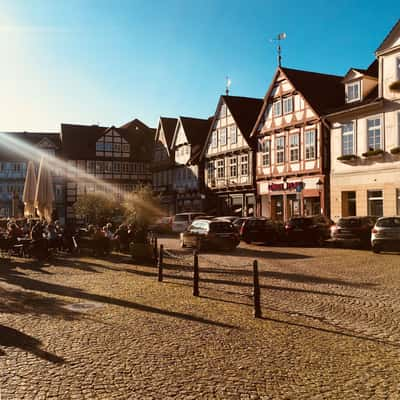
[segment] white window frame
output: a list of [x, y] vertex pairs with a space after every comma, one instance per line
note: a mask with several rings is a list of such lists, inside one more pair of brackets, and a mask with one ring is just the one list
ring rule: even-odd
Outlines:
[[400, 80], [400, 56], [398, 56], [395, 61], [396, 61], [395, 69], [397, 80]]
[[237, 157], [233, 157], [229, 158], [229, 171], [230, 177], [237, 177], [238, 175], [238, 170], [237, 165], [238, 167]]
[[275, 100], [273, 103], [273, 116], [274, 116], [278, 117], [282, 115], [282, 102], [279, 98], [279, 100]]
[[259, 142], [259, 150], [261, 154], [261, 162], [263, 167], [269, 167], [271, 164], [271, 150], [270, 152], [271, 146], [271, 139], [267, 138], [268, 139], [260, 139]]
[[[370, 117], [366, 119], [367, 142], [367, 147], [368, 151], [371, 150], [375, 150], [382, 149], [383, 147], [383, 143], [382, 120], [381, 116], [377, 116], [375, 117]], [[368, 126], [370, 122], [377, 122], [375, 121], [379, 121], [379, 125]], [[375, 140], [376, 141], [377, 132], [379, 132], [379, 144], [376, 146]], [[373, 141], [372, 145], [370, 145], [370, 137], [372, 136], [374, 140]]]
[[[349, 103], [361, 100], [361, 88], [362, 90], [361, 84], [361, 80], [356, 80], [358, 81], [351, 82], [346, 84], [346, 103]], [[357, 92], [358, 96], [356, 97], [355, 98], [354, 93], [352, 93], [352, 97], [350, 97], [350, 93], [352, 90], [353, 92], [355, 87], [357, 87], [358, 93]]]
[[[342, 156], [347, 155], [352, 155], [356, 153], [355, 150], [355, 131], [354, 126], [355, 128], [355, 123], [353, 121], [341, 125], [341, 152]], [[352, 147], [351, 151], [346, 151], [344, 141], [346, 136], [351, 137], [352, 145]], [[345, 131], [345, 129], [350, 126], [352, 127], [351, 131]]]
[[293, 98], [294, 97], [291, 96], [283, 98], [283, 114], [288, 114], [293, 112]]
[[305, 141], [304, 139], [305, 147], [305, 151], [304, 156], [305, 154], [305, 160], [313, 160], [317, 158], [317, 132], [316, 128], [311, 130], [306, 130], [305, 133]]
[[[276, 164], [284, 164], [286, 160], [285, 153], [285, 136], [279, 136], [275, 138], [276, 142]], [[278, 144], [282, 141], [283, 145]]]
[[209, 181], [214, 180], [215, 180], [215, 164], [213, 160], [209, 160], [207, 163], [207, 177]]
[[213, 148], [217, 148], [218, 146], [218, 134], [217, 130], [215, 130], [212, 132], [211, 147]]
[[249, 156], [248, 154], [244, 154], [240, 156], [240, 175], [243, 176], [248, 176], [249, 174]]
[[219, 134], [219, 142], [220, 146], [226, 146], [227, 144], [227, 129], [225, 128], [221, 128]]
[[221, 159], [217, 160], [217, 178], [220, 179], [224, 179], [225, 177], [225, 161], [224, 159]]
[[[300, 161], [300, 134], [298, 133], [294, 133], [289, 135], [289, 149], [290, 155], [289, 153], [290, 162], [296, 162]], [[297, 153], [297, 157], [292, 156]], [[294, 138], [296, 138], [296, 141], [293, 141]]]
[[230, 143], [233, 144], [237, 144], [238, 140], [237, 127], [236, 125], [231, 125], [229, 129]]

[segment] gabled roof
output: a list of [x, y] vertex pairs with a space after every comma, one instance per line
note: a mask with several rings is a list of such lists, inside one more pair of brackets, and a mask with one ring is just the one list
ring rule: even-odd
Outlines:
[[367, 69], [354, 68], [350, 68], [346, 74], [345, 75], [343, 81], [346, 81], [347, 77], [351, 72], [351, 71], [355, 71], [361, 74], [362, 75], [372, 77], [377, 79], [378, 78], [379, 70], [379, 65], [377, 60], [375, 59], [370, 65]]
[[275, 73], [268, 90], [264, 98], [264, 102], [250, 136], [254, 135], [261, 120], [270, 101], [270, 96], [275, 84], [275, 81], [281, 72], [291, 83], [295, 90], [299, 92], [314, 111], [321, 116], [325, 114], [330, 109], [344, 104], [345, 97], [344, 94], [344, 86], [342, 82], [343, 77], [335, 75], [325, 74], [282, 67], [278, 67]]
[[217, 105], [215, 114], [212, 119], [212, 123], [201, 153], [202, 158], [207, 150], [207, 146], [211, 137], [214, 125], [216, 120], [219, 116], [218, 111], [223, 100], [230, 111], [230, 112], [235, 122], [239, 128], [243, 136], [248, 143], [249, 144], [251, 133], [258, 116], [263, 105], [263, 100], [258, 98], [254, 98], [225, 95], [221, 95]]
[[29, 159], [29, 153], [25, 158], [18, 154], [13, 152], [9, 146], [5, 147], [2, 146], [3, 140], [1, 139], [2, 135], [10, 136], [14, 139], [21, 141], [24, 143], [35, 146], [36, 147], [44, 140], [51, 142], [54, 146], [56, 151], [60, 150], [61, 144], [60, 133], [38, 132], [0, 132], [0, 159], [3, 161], [11, 161], [16, 160]]
[[344, 103], [344, 89], [341, 76], [332, 75], [300, 70], [285, 68], [281, 67], [281, 69], [297, 91], [298, 90], [309, 104], [319, 115], [323, 115], [326, 111], [326, 110]]
[[211, 117], [207, 119], [203, 119], [187, 117], [183, 117], [181, 116], [176, 126], [171, 146], [174, 146], [177, 138], [179, 125], [181, 125], [186, 135], [188, 142], [191, 146], [191, 152], [190, 156], [189, 163], [193, 164], [197, 163], [205, 142], [212, 122], [214, 117]]
[[380, 45], [375, 52], [377, 54], [384, 50], [388, 44], [389, 44], [393, 37], [398, 36], [400, 33], [400, 19], [398, 19], [398, 20], [387, 35], [386, 36]]
[[95, 125], [85, 125], [61, 124], [61, 132], [64, 157], [77, 160], [78, 159], [85, 160], [96, 159], [96, 142], [109, 131], [114, 130], [124, 138], [131, 146], [131, 160], [140, 161], [150, 160], [152, 157], [152, 153], [154, 137], [154, 130], [143, 124], [138, 124], [135, 120], [130, 123], [123, 125], [126, 127], [103, 127]]
[[176, 118], [160, 117], [160, 123], [163, 129], [168, 148], [168, 152], [170, 150], [172, 143], [173, 138], [177, 123], [178, 123], [178, 119]]

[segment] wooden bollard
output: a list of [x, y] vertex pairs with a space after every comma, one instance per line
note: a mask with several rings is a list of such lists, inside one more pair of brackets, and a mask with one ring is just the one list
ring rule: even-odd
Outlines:
[[161, 282], [163, 281], [163, 256], [164, 248], [162, 243], [160, 246], [160, 249], [158, 263], [158, 281]]
[[195, 250], [193, 253], [193, 296], [199, 296], [199, 269], [198, 256], [198, 252]]
[[158, 262], [158, 241], [156, 235], [154, 238], [154, 245], [153, 249], [154, 253], [154, 260], [156, 266]]
[[254, 295], [254, 317], [257, 318], [261, 318], [262, 314], [261, 314], [260, 293], [259, 277], [258, 272], [258, 261], [254, 259], [253, 264], [253, 275]]

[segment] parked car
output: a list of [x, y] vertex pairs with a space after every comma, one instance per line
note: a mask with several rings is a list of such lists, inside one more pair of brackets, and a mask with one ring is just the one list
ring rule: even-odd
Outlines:
[[240, 229], [240, 238], [247, 243], [256, 242], [260, 242], [268, 244], [274, 243], [280, 240], [282, 236], [283, 229], [283, 225], [279, 223], [263, 217], [250, 217], [243, 220]]
[[349, 217], [344, 217], [339, 219], [335, 225], [331, 227], [331, 237], [335, 244], [344, 243], [354, 244], [358, 244], [364, 246], [369, 246], [371, 241], [371, 230], [373, 227], [376, 220], [376, 217], [365, 216], [361, 217], [357, 216], [353, 216]]
[[217, 220], [221, 220], [228, 221], [231, 223], [232, 223], [239, 218], [236, 216], [219, 216], [214, 218]]
[[236, 231], [240, 234], [240, 231], [243, 224], [249, 217], [239, 217], [241, 218], [236, 218], [232, 223]]
[[149, 230], [154, 232], [161, 233], [168, 233], [172, 231], [172, 223], [173, 217], [165, 216], [167, 217], [162, 217], [158, 219], [155, 223], [149, 226]]
[[218, 249], [233, 249], [237, 247], [240, 241], [239, 236], [235, 231], [231, 223], [225, 221], [202, 219], [196, 219], [185, 231], [180, 234], [180, 241], [181, 247], [196, 247], [199, 249], [210, 247]]
[[199, 212], [188, 212], [186, 213], [182, 213], [176, 214], [173, 218], [172, 227], [172, 231], [178, 233], [185, 231], [195, 218], [206, 214]]
[[317, 216], [293, 217], [285, 224], [285, 234], [287, 241], [292, 243], [296, 242], [300, 243], [315, 244], [322, 245], [326, 240], [330, 238], [331, 226], [335, 224], [328, 218], [322, 215]]
[[395, 216], [393, 217], [382, 217], [378, 219], [372, 231], [371, 238], [371, 245], [373, 253], [379, 253], [386, 250], [396, 251], [400, 251], [400, 216]]

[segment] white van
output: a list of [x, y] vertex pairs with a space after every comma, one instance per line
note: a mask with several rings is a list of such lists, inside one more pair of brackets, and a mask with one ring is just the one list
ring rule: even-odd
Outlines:
[[189, 212], [185, 213], [180, 213], [175, 215], [173, 219], [172, 226], [172, 231], [178, 233], [185, 231], [195, 218], [199, 217], [206, 214], [200, 212]]

